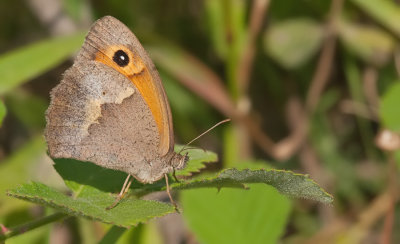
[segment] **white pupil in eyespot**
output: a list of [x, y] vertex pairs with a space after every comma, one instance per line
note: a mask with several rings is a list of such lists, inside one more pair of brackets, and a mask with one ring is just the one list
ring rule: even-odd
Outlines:
[[125, 60], [125, 58], [122, 54], [120, 57], [121, 60]]

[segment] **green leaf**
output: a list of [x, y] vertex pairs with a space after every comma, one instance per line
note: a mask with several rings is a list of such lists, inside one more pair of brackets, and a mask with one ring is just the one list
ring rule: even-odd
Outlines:
[[83, 41], [83, 33], [79, 33], [74, 35], [66, 37], [59, 37], [38, 42], [7, 53], [0, 56], [0, 95], [10, 91], [14, 88], [45, 72], [55, 66], [59, 64], [79, 48]]
[[[210, 187], [223, 188], [221, 187], [242, 188], [246, 188], [245, 183], [262, 183], [270, 185], [276, 188], [281, 193], [290, 197], [302, 198], [314, 200], [326, 203], [332, 202], [332, 196], [325, 192], [314, 182], [306, 176], [288, 171], [276, 170], [253, 170], [247, 169], [243, 170], [231, 169], [227, 169], [213, 176], [205, 178], [195, 179], [183, 182], [175, 182], [171, 179], [171, 188], [179, 190]], [[87, 186], [93, 187], [105, 192], [119, 192], [127, 175], [128, 174], [122, 172], [103, 168], [94, 164], [70, 159], [55, 159], [55, 167], [57, 171], [65, 181], [68, 187], [76, 193], [80, 193]], [[151, 192], [166, 190], [164, 179], [152, 184], [142, 184], [135, 181], [131, 187], [132, 193], [137, 196], [142, 196]]]
[[245, 187], [245, 183], [262, 183], [270, 185], [276, 188], [280, 193], [289, 197], [309, 199], [325, 203], [332, 203], [333, 197], [325, 191], [306, 175], [297, 174], [290, 171], [278, 170], [263, 170], [265, 169], [254, 170], [248, 169], [240, 170], [234, 168], [228, 169], [222, 171], [215, 176], [200, 179], [196, 179], [191, 181], [171, 184], [171, 187], [178, 190], [211, 187], [221, 188], [224, 187], [232, 187], [236, 188]]
[[400, 99], [400, 83], [398, 80], [396, 83], [387, 89], [387, 90], [381, 99], [380, 108], [379, 112], [384, 126], [385, 127], [393, 131], [395, 131], [400, 132], [400, 115], [399, 111]]
[[100, 244], [116, 243], [121, 236], [126, 232], [126, 229], [124, 228], [119, 227], [115, 226], [112, 226], [110, 229], [102, 239], [99, 243]]
[[400, 7], [395, 2], [387, 0], [351, 0], [352, 4], [353, 3], [364, 11], [377, 21], [388, 29], [392, 31], [400, 39]]
[[[0, 177], [1, 181], [0, 188], [0, 195], [4, 196], [6, 189], [9, 189], [23, 183], [32, 178], [32, 173], [38, 169], [38, 163], [40, 162], [40, 158], [45, 155], [45, 145], [43, 136], [40, 135], [31, 139], [19, 148], [11, 155], [4, 160], [0, 162]], [[0, 197], [0, 220], [4, 216], [25, 204], [23, 204], [19, 201], [15, 201], [7, 200], [3, 197]]]
[[3, 101], [0, 100], [0, 126], [1, 128], [4, 119], [7, 113], [7, 109]]
[[45, 112], [49, 103], [42, 98], [26, 92], [22, 91], [22, 89], [16, 89], [19, 91], [11, 93], [6, 96], [6, 102], [8, 106], [10, 112], [14, 115], [24, 124], [26, 128], [39, 130], [42, 131], [45, 126]]
[[[82, 190], [83, 185], [91, 186], [105, 192], [119, 192], [128, 173], [104, 168], [89, 162], [83, 162], [72, 159], [53, 159], [55, 163], [54, 167], [56, 170], [64, 180], [67, 186], [76, 193]], [[188, 151], [189, 160], [185, 169], [176, 172], [177, 175], [188, 176], [193, 172], [197, 172], [204, 167], [204, 162], [214, 162], [218, 159], [215, 153], [198, 149], [189, 149]], [[149, 192], [162, 190], [165, 185], [163, 179], [153, 184], [142, 184], [136, 181], [132, 184], [131, 188], [136, 190], [136, 194], [141, 195]], [[178, 146], [175, 150], [179, 150], [183, 146]]]
[[59, 174], [63, 179], [66, 184], [73, 192], [77, 193], [82, 190], [82, 186], [90, 186], [96, 188], [101, 191], [106, 192], [119, 192], [123, 185], [124, 181], [128, 174], [120, 171], [108, 169], [101, 167], [89, 162], [84, 162], [72, 159], [53, 159], [54, 163], [54, 167]]
[[[133, 228], [128, 229], [118, 240], [117, 242], [111, 242], [112, 243], [121, 244], [140, 243], [145, 243], [147, 242], [143, 242], [143, 235], [144, 231], [147, 227], [148, 226], [152, 224], [152, 222], [150, 222], [145, 225], [144, 224], [140, 224]], [[109, 243], [111, 243], [110, 242], [106, 242]]]
[[395, 46], [395, 40], [388, 34], [380, 29], [371, 26], [359, 25], [344, 21], [342, 21], [338, 26], [340, 37], [347, 49], [354, 54], [358, 56], [365, 61], [377, 65], [384, 65], [388, 61], [394, 50]]
[[32, 182], [32, 183], [23, 185], [7, 192], [8, 195], [14, 197], [56, 209], [67, 214], [79, 217], [83, 217], [123, 227], [128, 227], [139, 223], [143, 223], [155, 217], [160, 217], [175, 211], [172, 205], [156, 201], [141, 200], [130, 198], [126, 198], [121, 201], [118, 206], [110, 210], [105, 210], [105, 208], [111, 205], [115, 199], [112, 195], [100, 191], [91, 187], [86, 187], [80, 196], [75, 199], [65, 195], [41, 183]]
[[[96, 220], [120, 226], [136, 225], [147, 220], [174, 212], [174, 208], [172, 205], [154, 201], [138, 200], [131, 196], [123, 199], [115, 208], [105, 212], [105, 208], [111, 205], [115, 199], [108, 191], [118, 192], [127, 173], [102, 168], [89, 162], [81, 162], [69, 159], [55, 159], [55, 165], [56, 169], [64, 179], [66, 183], [74, 192], [72, 197], [67, 196], [41, 183], [26, 184], [8, 192], [8, 195], [53, 208], [67, 214]], [[227, 169], [213, 176], [200, 179], [195, 179], [185, 182], [176, 182], [171, 184], [171, 189], [180, 190], [213, 187], [220, 189], [224, 187], [241, 188], [246, 188], [245, 183], [263, 183], [275, 187], [280, 193], [290, 197], [297, 197], [315, 200], [325, 203], [332, 203], [332, 197], [306, 176], [287, 171], [275, 170]], [[132, 194], [139, 196], [155, 191], [165, 190], [165, 184], [163, 180], [152, 184], [144, 184], [134, 183]], [[277, 231], [268, 235], [278, 237], [281, 232]], [[251, 186], [256, 188], [260, 186]]]
[[[189, 160], [186, 167], [182, 170], [176, 171], [176, 175], [179, 176], [189, 176], [196, 172], [200, 172], [200, 170], [206, 167], [205, 163], [217, 162], [218, 161], [218, 157], [216, 153], [210, 151], [206, 151], [201, 149], [189, 149], [191, 150], [187, 150], [188, 154]], [[176, 148], [175, 146], [175, 151], [178, 152], [184, 146], [177, 146]]]
[[264, 35], [264, 45], [268, 54], [279, 63], [286, 68], [290, 69], [297, 68], [308, 61], [316, 52], [322, 43], [323, 37], [323, 31], [320, 25], [312, 20], [304, 18], [294, 19], [272, 25]]
[[184, 210], [183, 215], [190, 228], [194, 233], [199, 243], [216, 243], [220, 244], [225, 243], [261, 243], [265, 244], [278, 242], [278, 238], [283, 235], [291, 207], [290, 201], [285, 197], [281, 195], [273, 188], [260, 185], [252, 184], [250, 192], [236, 189], [222, 189], [218, 194], [215, 190], [209, 189], [202, 189], [185, 191], [181, 193], [181, 203]]
[[[124, 172], [101, 167], [90, 162], [84, 162], [72, 159], [52, 159], [55, 163], [54, 166], [56, 170], [64, 180], [65, 184], [74, 192], [76, 196], [80, 196], [86, 187], [92, 187], [104, 192], [119, 193], [128, 174]], [[160, 191], [165, 189], [165, 179], [150, 184], [143, 184], [135, 180], [133, 182], [130, 188], [132, 194], [139, 197], [155, 191]]]

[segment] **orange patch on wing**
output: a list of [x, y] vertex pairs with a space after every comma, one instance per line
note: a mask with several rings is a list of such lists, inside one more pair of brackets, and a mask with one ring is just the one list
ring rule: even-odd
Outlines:
[[[165, 155], [169, 149], [169, 131], [167, 114], [163, 106], [160, 91], [157, 90], [157, 86], [155, 85], [152, 77], [148, 69], [139, 57], [134, 55], [131, 51], [124, 46], [120, 45], [111, 46], [106, 50], [99, 51], [96, 55], [95, 60], [105, 64], [108, 66], [113, 68], [128, 78], [137, 88], [149, 107], [157, 125], [160, 137], [160, 154]], [[128, 65], [122, 67], [115, 63], [113, 60], [114, 53], [119, 50], [124, 51], [128, 56], [130, 61]]]

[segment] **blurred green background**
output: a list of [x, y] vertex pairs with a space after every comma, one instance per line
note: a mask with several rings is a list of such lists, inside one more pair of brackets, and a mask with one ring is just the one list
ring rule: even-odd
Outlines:
[[[400, 1], [378, 0], [343, 0], [323, 1], [301, 0], [284, 1], [272, 0], [92, 0], [2, 0], [0, 5], [0, 117], [2, 124], [0, 131], [0, 224], [10, 227], [48, 214], [50, 210], [5, 196], [5, 190], [34, 179], [62, 190], [67, 190], [52, 166], [51, 159], [47, 157], [43, 133], [45, 125], [44, 114], [49, 102], [49, 92], [60, 81], [62, 74], [72, 63], [73, 59], [93, 21], [105, 15], [112, 15], [127, 25], [136, 35], [149, 53], [160, 73], [172, 108], [176, 141], [183, 145], [217, 122], [228, 117], [233, 119], [230, 124], [219, 127], [196, 142], [196, 146], [218, 152], [221, 161], [206, 170], [230, 167], [255, 167], [287, 169], [308, 175], [335, 197], [334, 205], [328, 206], [309, 201], [288, 199], [278, 194], [273, 188], [252, 186], [250, 191], [224, 189], [218, 194], [211, 189], [181, 192], [178, 200], [184, 211], [183, 215], [172, 214], [128, 230], [117, 240], [121, 243], [400, 243], [399, 177], [400, 155]], [[110, 226], [83, 219], [72, 218], [11, 239], [6, 243], [82, 243], [113, 242], [110, 236], [102, 239]]]

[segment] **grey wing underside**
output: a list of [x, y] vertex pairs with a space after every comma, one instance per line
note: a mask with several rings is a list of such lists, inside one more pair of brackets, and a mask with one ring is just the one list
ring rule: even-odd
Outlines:
[[121, 74], [104, 64], [93, 61], [77, 62], [64, 74], [64, 78], [61, 82], [51, 93], [51, 102], [46, 115], [47, 124], [45, 135], [48, 144], [50, 156], [56, 158], [73, 158], [79, 160], [92, 162], [103, 167], [124, 171], [132, 175], [142, 182], [152, 182], [162, 177], [164, 173], [170, 172], [172, 168], [158, 154], [159, 137], [156, 124], [149, 109], [140, 94], [131, 82]]
[[174, 144], [173, 122], [168, 100], [159, 75], [152, 61], [143, 47], [140, 43], [136, 36], [132, 33], [128, 27], [118, 20], [111, 16], [105, 16], [94, 23], [87, 37], [83, 46], [78, 55], [77, 59], [84, 60], [95, 60], [95, 54], [99, 51], [107, 49], [108, 46], [113, 45], [123, 45], [131, 50], [135, 55], [139, 56], [146, 66], [150, 73], [159, 95], [158, 98], [162, 105], [164, 125], [168, 125], [168, 131], [164, 131], [168, 136], [169, 143], [168, 148], [162, 149], [163, 153], [173, 152]]

